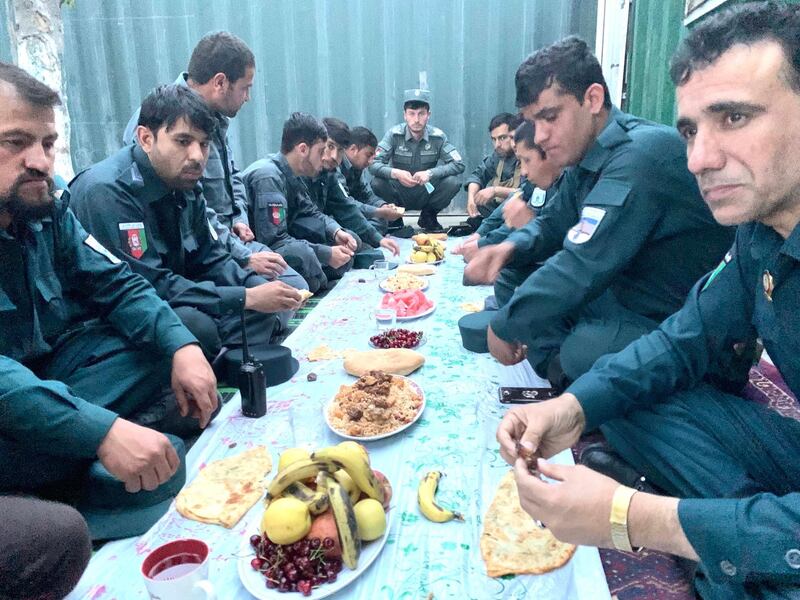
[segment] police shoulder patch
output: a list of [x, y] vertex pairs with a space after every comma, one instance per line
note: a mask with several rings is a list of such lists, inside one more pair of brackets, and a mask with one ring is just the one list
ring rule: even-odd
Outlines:
[[460, 161], [463, 159], [458, 151], [454, 149], [450, 153], [450, 157], [455, 161]]
[[546, 191], [536, 187], [533, 192], [530, 199], [530, 206], [534, 208], [541, 208], [544, 206], [546, 199]]
[[124, 252], [138, 259], [142, 257], [148, 247], [147, 238], [143, 222], [134, 222], [130, 223], [118, 223], [121, 247]]
[[579, 222], [570, 229], [566, 237], [574, 244], [582, 244], [590, 240], [606, 214], [606, 210], [591, 206], [585, 206], [582, 210]]

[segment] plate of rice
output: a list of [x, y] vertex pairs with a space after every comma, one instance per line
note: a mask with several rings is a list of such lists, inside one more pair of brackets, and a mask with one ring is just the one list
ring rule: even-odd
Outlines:
[[407, 377], [387, 374], [381, 371], [369, 371], [351, 385], [342, 385], [336, 395], [323, 408], [325, 422], [334, 433], [344, 438], [357, 441], [371, 441], [385, 438], [405, 430], [418, 420], [424, 410], [426, 402], [423, 391], [417, 384]]

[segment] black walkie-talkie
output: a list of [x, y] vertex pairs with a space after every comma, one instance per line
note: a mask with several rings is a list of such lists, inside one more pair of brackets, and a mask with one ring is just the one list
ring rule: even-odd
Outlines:
[[242, 414], [247, 417], [260, 418], [266, 414], [266, 380], [263, 365], [250, 355], [247, 340], [245, 314], [245, 309], [242, 305], [241, 317], [242, 337], [243, 345], [242, 349], [243, 355], [242, 362], [239, 372], [238, 381], [241, 398], [241, 406]]

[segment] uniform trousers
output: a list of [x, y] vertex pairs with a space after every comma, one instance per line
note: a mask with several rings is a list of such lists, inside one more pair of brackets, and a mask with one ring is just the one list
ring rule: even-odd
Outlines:
[[404, 186], [397, 180], [377, 177], [373, 178], [371, 183], [374, 193], [387, 202], [413, 210], [420, 210], [435, 215], [448, 206], [460, 189], [461, 184], [457, 176], [452, 175], [442, 178], [432, 179], [430, 183], [436, 188], [429, 194], [424, 185], [410, 188]]
[[3, 516], [3, 525], [0, 529], [0, 600], [35, 599], [60, 599], [67, 595], [77, 584], [91, 557], [91, 544], [87, 526], [82, 516], [70, 506], [23, 496], [0, 495], [0, 512]]
[[[781, 496], [800, 491], [800, 422], [782, 416], [765, 406], [722, 392], [706, 383], [694, 388], [671, 396], [663, 402], [629, 413], [623, 418], [610, 421], [600, 427], [610, 445], [629, 463], [649, 480], [672, 496], [683, 498], [736, 498], [765, 493]], [[704, 600], [731, 600], [741, 598], [800, 598], [800, 574], [796, 581], [755, 581], [720, 583], [710, 581], [700, 564], [696, 574], [695, 587]], [[776, 551], [776, 560], [782, 560], [784, 550]], [[755, 551], [773, 552], [773, 549], [762, 548]]]

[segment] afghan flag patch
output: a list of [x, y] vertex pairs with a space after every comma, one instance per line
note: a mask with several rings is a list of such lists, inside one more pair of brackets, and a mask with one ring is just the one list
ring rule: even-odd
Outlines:
[[271, 203], [267, 206], [269, 206], [270, 215], [273, 225], [278, 226], [285, 221], [285, 206], [280, 203]]
[[144, 224], [140, 222], [132, 223], [119, 223], [120, 239], [121, 246], [124, 252], [137, 259], [140, 259], [148, 248]]

